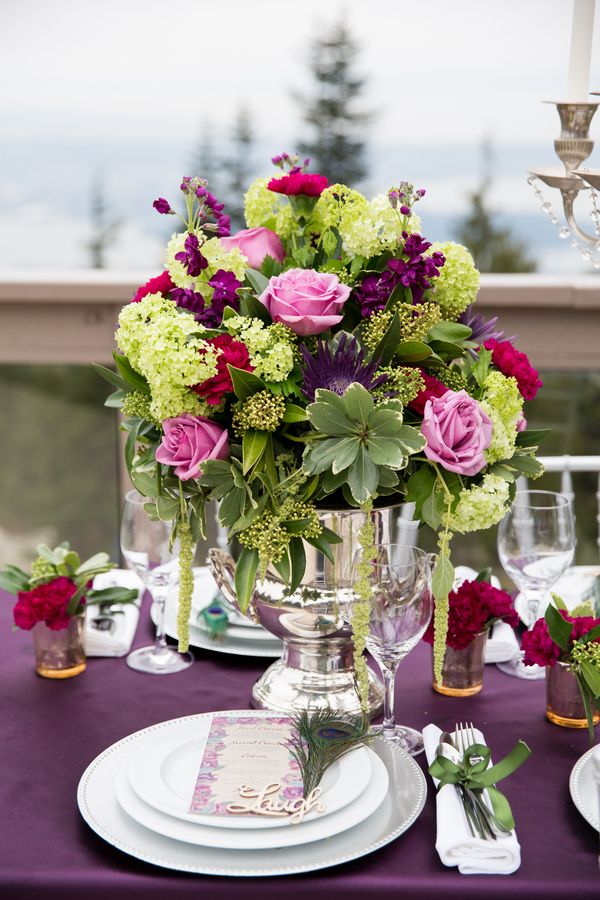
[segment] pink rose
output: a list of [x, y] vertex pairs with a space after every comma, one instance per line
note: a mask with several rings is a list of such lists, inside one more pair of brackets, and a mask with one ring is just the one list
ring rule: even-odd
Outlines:
[[298, 335], [317, 335], [342, 321], [342, 308], [350, 293], [350, 287], [341, 283], [336, 275], [319, 273], [313, 270], [291, 269], [278, 276], [273, 276], [259, 299], [266, 307], [274, 322], [285, 324]]
[[244, 255], [252, 268], [259, 269], [267, 255], [279, 262], [283, 262], [286, 254], [282, 242], [276, 233], [264, 227], [257, 227], [241, 230], [229, 237], [224, 237], [219, 240], [226, 249], [237, 247]]
[[163, 421], [162, 425], [164, 433], [162, 441], [156, 452], [156, 459], [162, 464], [175, 466], [175, 473], [182, 481], [199, 476], [201, 469], [200, 464], [208, 459], [224, 459], [229, 455], [228, 435], [227, 431], [203, 416], [194, 416], [188, 413], [184, 413], [179, 416]]
[[493, 425], [478, 403], [463, 390], [456, 392], [448, 390], [440, 397], [434, 397], [426, 402], [421, 430], [427, 442], [424, 452], [428, 458], [441, 464], [446, 470], [469, 476], [477, 474], [485, 465], [484, 452], [490, 445]]

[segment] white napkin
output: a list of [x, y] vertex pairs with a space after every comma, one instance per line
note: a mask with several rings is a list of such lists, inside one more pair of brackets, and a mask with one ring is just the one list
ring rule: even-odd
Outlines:
[[507, 622], [497, 622], [491, 628], [486, 645], [485, 656], [485, 664], [503, 662], [512, 659], [519, 650], [519, 645], [513, 628]]
[[91, 605], [87, 611], [84, 638], [86, 656], [119, 657], [126, 655], [129, 651], [137, 628], [139, 617], [139, 606], [144, 588], [142, 583], [138, 576], [132, 571], [120, 569], [114, 569], [99, 575], [94, 579], [94, 587], [98, 589], [116, 586], [139, 590], [139, 596], [137, 602], [122, 604], [122, 612], [111, 616], [115, 626], [109, 631], [101, 631], [93, 627], [92, 620], [101, 614], [97, 605]]
[[[511, 874], [519, 868], [521, 861], [520, 847], [514, 831], [509, 836], [487, 841], [482, 839], [473, 837], [470, 833], [460, 797], [454, 785], [447, 784], [437, 791], [436, 800], [437, 828], [436, 849], [444, 866], [457, 866], [461, 874]], [[435, 725], [430, 723], [423, 730], [426, 757], [429, 764], [434, 760], [442, 731]], [[482, 733], [475, 728], [476, 740], [485, 743]]]

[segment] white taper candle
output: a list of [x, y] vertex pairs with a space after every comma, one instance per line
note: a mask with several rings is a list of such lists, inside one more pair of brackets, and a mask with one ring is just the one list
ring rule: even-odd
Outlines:
[[578, 102], [589, 100], [588, 94], [594, 20], [595, 0], [574, 0], [568, 83], [568, 101], [580, 101]]

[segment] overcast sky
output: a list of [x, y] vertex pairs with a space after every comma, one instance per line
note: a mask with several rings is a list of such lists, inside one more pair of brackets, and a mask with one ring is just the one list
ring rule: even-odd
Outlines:
[[[0, 0], [0, 113], [2, 143], [8, 155], [0, 172], [0, 243], [10, 223], [14, 242], [20, 219], [18, 209], [32, 202], [32, 181], [60, 146], [78, 145], [82, 158], [72, 177], [83, 177], [85, 159], [95, 160], [104, 145], [126, 149], [141, 162], [160, 153], [167, 159], [169, 146], [192, 147], [206, 122], [223, 135], [240, 103], [249, 105], [261, 144], [272, 152], [290, 149], [302, 130], [290, 92], [306, 87], [306, 60], [313, 40], [327, 24], [343, 14], [363, 47], [360, 68], [369, 79], [364, 103], [378, 112], [370, 132], [375, 187], [382, 189], [391, 178], [412, 177], [411, 172], [392, 173], [395, 156], [403, 146], [418, 155], [420, 147], [437, 147], [437, 163], [426, 173], [433, 206], [445, 211], [462, 202], [465, 187], [477, 181], [472, 161], [460, 183], [444, 171], [444, 147], [455, 154], [460, 145], [472, 153], [485, 136], [492, 139], [502, 160], [502, 145], [538, 145], [511, 171], [502, 171], [493, 195], [502, 208], [536, 211], [524, 178], [525, 166], [553, 163], [553, 140], [559, 133], [557, 113], [541, 100], [562, 98], [566, 91], [572, 0], [371, 0], [306, 0], [295, 4], [261, 0]], [[590, 88], [600, 90], [600, 11], [597, 16]], [[74, 213], [54, 207], [54, 216], [73, 220]], [[152, 194], [168, 194], [168, 185], [156, 183]], [[125, 168], [113, 181], [118, 190], [125, 179]], [[57, 168], [45, 176], [55, 182]], [[179, 150], [173, 166], [181, 169]]]

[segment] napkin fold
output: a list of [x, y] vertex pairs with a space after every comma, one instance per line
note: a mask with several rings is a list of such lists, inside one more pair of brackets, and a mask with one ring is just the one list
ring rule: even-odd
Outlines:
[[[436, 793], [436, 810], [437, 824], [436, 849], [444, 866], [457, 866], [461, 874], [492, 874], [505, 875], [512, 874], [520, 867], [521, 859], [520, 847], [514, 830], [508, 837], [499, 837], [495, 840], [485, 840], [471, 836], [462, 803], [454, 785], [446, 784]], [[433, 762], [442, 732], [435, 724], [429, 724], [423, 730], [426, 757], [429, 765]], [[485, 743], [484, 735], [475, 728], [475, 737], [478, 742]], [[433, 779], [437, 787], [437, 780]]]
[[90, 657], [121, 657], [128, 653], [132, 644], [138, 624], [141, 598], [144, 588], [142, 582], [134, 572], [122, 569], [114, 569], [96, 576], [93, 587], [100, 589], [115, 586], [138, 590], [138, 598], [136, 602], [119, 605], [113, 604], [113, 610], [118, 608], [123, 611], [110, 616], [113, 625], [110, 630], [102, 631], [94, 627], [93, 620], [102, 615], [99, 605], [90, 606], [87, 610], [84, 637], [86, 655]]

